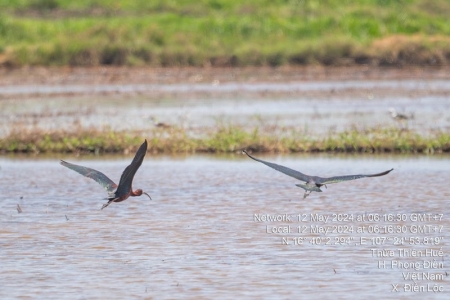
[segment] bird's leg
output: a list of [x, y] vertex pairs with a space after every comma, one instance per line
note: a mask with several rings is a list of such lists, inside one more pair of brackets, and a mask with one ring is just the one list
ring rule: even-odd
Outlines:
[[105, 208], [110, 205], [110, 203], [114, 202], [111, 200], [109, 201], [107, 202], [109, 203], [104, 204], [101, 209], [101, 210]]
[[325, 185], [324, 185], [326, 189], [327, 187], [326, 183]]
[[308, 190], [307, 192], [306, 190], [303, 198], [304, 200], [311, 192], [311, 190], [308, 194]]

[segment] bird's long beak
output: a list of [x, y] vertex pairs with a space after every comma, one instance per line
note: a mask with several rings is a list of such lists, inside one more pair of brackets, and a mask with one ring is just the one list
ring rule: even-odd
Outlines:
[[148, 196], [151, 201], [152, 199], [149, 194], [148, 194], [145, 192], [142, 193]]

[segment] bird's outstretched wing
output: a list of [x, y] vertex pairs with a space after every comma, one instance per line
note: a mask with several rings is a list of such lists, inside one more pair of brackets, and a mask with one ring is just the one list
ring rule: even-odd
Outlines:
[[117, 185], [110, 179], [104, 174], [96, 170], [89, 168], [69, 163], [65, 161], [61, 160], [60, 164], [68, 168], [81, 174], [82, 175], [92, 179], [99, 183], [99, 184], [105, 188], [108, 193], [113, 192]]
[[130, 165], [126, 167], [121, 176], [118, 187], [116, 191], [116, 196], [119, 197], [122, 195], [126, 194], [131, 190], [132, 186], [132, 182], [135, 174], [141, 165], [145, 156], [147, 149], [147, 140], [141, 145], [136, 154], [133, 160]]
[[242, 151], [248, 156], [254, 160], [262, 163], [274, 169], [287, 175], [302, 181], [307, 182], [310, 180], [310, 176], [304, 174], [295, 170], [277, 164], [264, 161], [256, 158], [247, 153], [245, 150]]
[[334, 183], [338, 183], [339, 182], [353, 180], [366, 177], [373, 177], [382, 176], [387, 174], [391, 172], [393, 169], [392, 169], [376, 174], [369, 174], [363, 175], [365, 174], [357, 175], [349, 175], [337, 176], [326, 178], [319, 177], [315, 176], [314, 177], [315, 182], [322, 185]]

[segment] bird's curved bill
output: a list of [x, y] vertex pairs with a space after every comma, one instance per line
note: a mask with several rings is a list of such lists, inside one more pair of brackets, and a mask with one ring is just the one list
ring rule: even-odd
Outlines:
[[142, 193], [148, 196], [151, 201], [152, 199], [148, 193], [144, 192]]

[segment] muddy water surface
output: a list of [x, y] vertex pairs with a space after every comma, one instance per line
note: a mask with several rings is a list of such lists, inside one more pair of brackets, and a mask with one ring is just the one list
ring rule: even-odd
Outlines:
[[[425, 135], [433, 131], [448, 131], [450, 127], [450, 104], [448, 100], [450, 93], [450, 81], [439, 79], [421, 79], [415, 80], [354, 80], [294, 82], [230, 82], [159, 84], [112, 84], [18, 85], [0, 86], [0, 138], [13, 130], [38, 129], [49, 130], [62, 129], [70, 131], [85, 127], [106, 128], [114, 130], [153, 130], [158, 123], [184, 128], [188, 133], [199, 134], [222, 123], [250, 128], [255, 127], [273, 132], [273, 128], [294, 129], [314, 136], [331, 132], [347, 130], [351, 128], [398, 127], [411, 130]], [[401, 121], [392, 118], [388, 109], [393, 109], [406, 116], [410, 119]]]
[[[240, 155], [230, 156], [147, 157], [136, 176], [134, 187], [143, 189], [152, 195], [152, 201], [145, 197], [133, 198], [101, 210], [106, 194], [97, 183], [57, 164], [59, 159], [0, 158], [0, 260], [0, 299], [15, 298], [102, 299], [106, 296], [113, 299], [238, 297], [242, 299], [268, 298], [303, 299], [363, 299], [372, 298], [395, 299], [450, 299], [449, 277], [450, 199], [449, 157], [351, 156], [259, 156], [265, 159], [298, 169], [308, 174], [329, 175], [376, 172], [394, 168], [393, 172], [387, 176], [329, 185], [322, 193], [313, 193], [303, 201], [303, 191], [294, 185], [297, 181]], [[123, 169], [129, 162], [131, 157], [63, 158], [70, 161], [101, 170], [117, 182]], [[23, 212], [19, 214], [15, 207], [19, 204]], [[413, 292], [414, 284], [421, 290]]]

